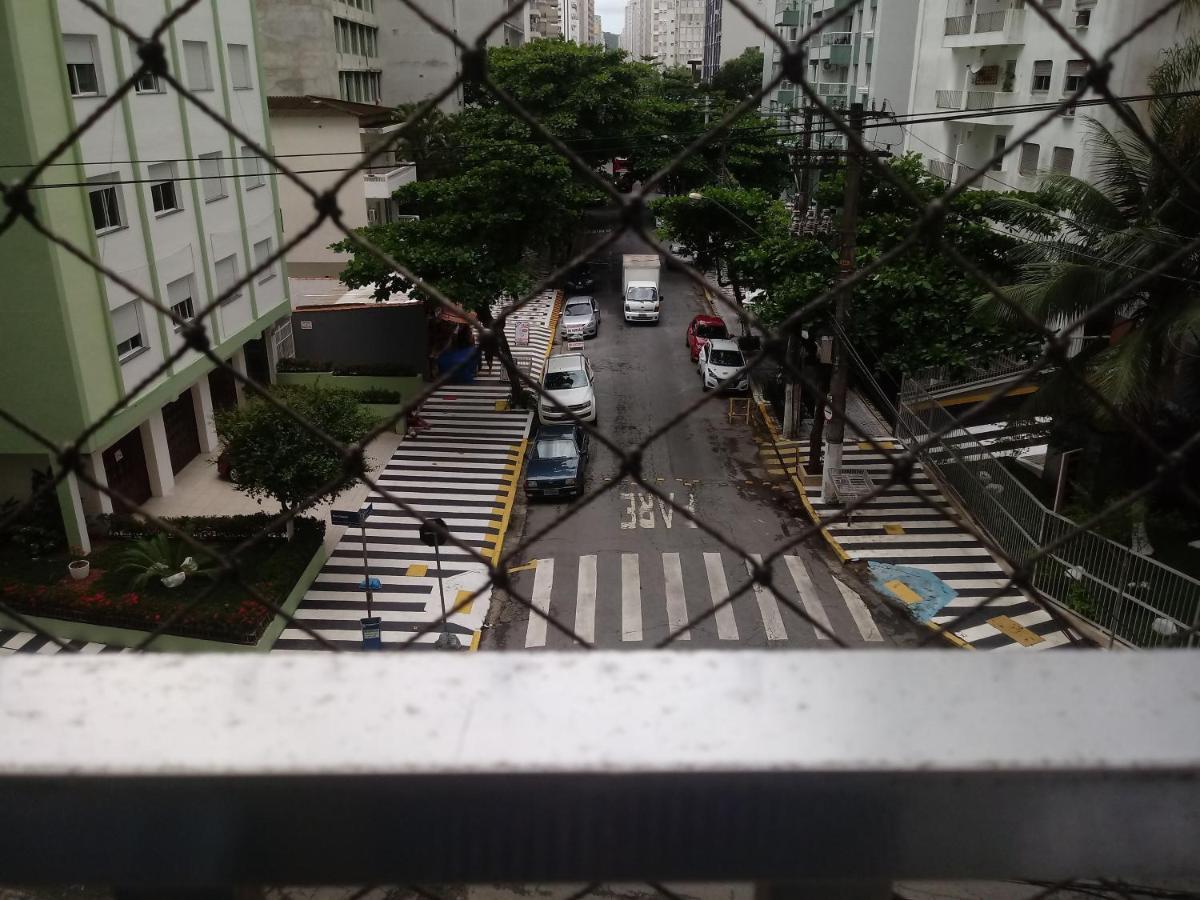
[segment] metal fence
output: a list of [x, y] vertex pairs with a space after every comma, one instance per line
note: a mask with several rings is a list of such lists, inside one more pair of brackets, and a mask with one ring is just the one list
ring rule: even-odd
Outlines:
[[[1158, 146], [1146, 132], [1146, 126], [1127, 107], [1118, 101], [1108, 81], [1114, 57], [1146, 27], [1181, 8], [1181, 0], [1168, 0], [1152, 10], [1099, 57], [1082, 46], [1076, 34], [1064, 26], [1046, 2], [1027, 0], [1028, 14], [1039, 19], [1038, 27], [1056, 34], [1075, 57], [1086, 62], [1087, 73], [1053, 109], [1030, 112], [1025, 124], [1016, 127], [1006, 145], [941, 197], [927, 203], [912, 193], [848, 125], [843, 112], [835, 109], [807, 77], [808, 68], [801, 48], [825, 28], [835, 26], [841, 17], [828, 16], [801, 30], [794, 48], [768, 22], [762, 22], [742, 0], [726, 0], [758, 24], [766, 38], [783, 55], [780, 70], [757, 91], [717, 120], [705, 133], [695, 137], [658, 172], [631, 193], [619, 194], [609, 179], [604, 178], [511, 96], [488, 73], [486, 35], [501, 29], [513, 11], [524, 4], [516, 2], [499, 14], [473, 45], [465, 43], [454, 29], [434, 16], [417, 0], [379, 0], [402, 3], [443, 39], [457, 46], [463, 69], [455, 74], [453, 80], [416, 108], [394, 133], [392, 142], [382, 143], [362, 160], [346, 168], [336, 182], [324, 190], [315, 190], [291, 165], [224, 117], [205, 95], [193, 92], [171, 65], [164, 43], [171, 29], [198, 7], [200, 0], [176, 0], [161, 22], [123, 22], [110, 12], [111, 7], [97, 0], [77, 0], [138, 46], [139, 65], [121, 83], [114, 84], [97, 108], [62, 136], [50, 153], [17, 178], [7, 178], [2, 185], [4, 214], [0, 217], [0, 242], [10, 237], [17, 229], [31, 230], [120, 287], [150, 309], [174, 322], [184, 341], [104, 415], [95, 421], [84, 432], [65, 441], [42, 432], [33, 424], [0, 407], [0, 420], [36, 443], [54, 463], [54, 475], [32, 496], [0, 515], [0, 529], [14, 522], [41, 500], [53, 499], [56, 489], [71, 477], [125, 506], [137, 506], [119, 491], [97, 479], [86, 464], [81, 450], [91, 438], [145, 389], [153, 385], [187, 353], [200, 353], [214, 369], [223, 370], [247, 392], [274, 406], [306, 428], [344, 461], [344, 471], [305, 501], [277, 516], [259, 533], [239, 544], [232, 552], [215, 554], [213, 564], [217, 573], [238, 583], [252, 600], [327, 646], [323, 638], [263, 595], [244, 571], [239, 558], [304, 512], [347, 475], [363, 482], [406, 514], [423, 521], [424, 514], [364, 471], [363, 448], [375, 437], [415, 410], [434, 392], [457, 376], [462, 364], [442, 373], [362, 440], [346, 447], [320, 431], [288, 407], [268, 387], [213, 352], [208, 326], [222, 305], [257, 277], [280, 263], [288, 252], [324, 223], [333, 223], [360, 250], [414, 282], [432, 298], [433, 304], [466, 319], [483, 348], [494, 348], [527, 390], [572, 420], [576, 418], [539, 384], [513, 365], [500, 338], [508, 318], [543, 292], [550, 285], [608, 247], [625, 232], [634, 232], [688, 276], [697, 289], [713, 288], [687, 261], [674, 256], [644, 224], [646, 199], [688, 159], [720, 138], [746, 112], [756, 107], [785, 80], [797, 86], [806, 100], [846, 142], [847, 152], [856, 155], [881, 178], [891, 183], [899, 196], [913, 205], [911, 228], [902, 241], [772, 327], [766, 328], [752, 314], [729, 303], [719, 290], [712, 291], [747, 327], [766, 335], [761, 351], [749, 357], [744, 371], [751, 372], [769, 360], [812, 391], [821, 389], [807, 380], [786, 354], [787, 338], [830, 312], [839, 295], [852, 296], [855, 289], [920, 245], [938, 246], [944, 259], [971, 275], [982, 289], [993, 296], [1045, 339], [1045, 351], [1017, 374], [1021, 380], [1035, 379], [1048, 366], [1060, 366], [1074, 380], [1079, 392], [1118, 422], [1155, 462], [1139, 495], [1155, 485], [1171, 483], [1177, 495], [1200, 510], [1200, 500], [1180, 474], [1189, 454], [1200, 441], [1199, 434], [1167, 450], [1121, 410], [1115, 407], [1084, 373], [1067, 364], [1068, 339], [1064, 337], [1092, 317], [1113, 310], [1180, 260], [1200, 251], [1200, 236], [1190, 236], [1146, 270], [1131, 271], [1127, 284], [1097, 301], [1058, 333], [1032, 318], [964, 254], [941, 236], [939, 225], [947, 213], [947, 203], [979, 183], [1001, 158], [1020, 152], [1021, 145], [1085, 96], [1096, 96], [1105, 102], [1124, 128], [1144, 139], [1165, 176], [1200, 196], [1194, 175]], [[275, 177], [288, 180], [313, 201], [313, 220], [288, 235], [286, 241], [218, 295], [197, 304], [194, 319], [187, 319], [96, 257], [89, 245], [72, 241], [50, 229], [40, 213], [41, 202], [36, 186], [53, 165], [69, 161], [75, 142], [135, 91], [140, 80], [153, 78], [173, 91], [186, 103], [233, 134], [251, 152], [268, 161], [277, 173]], [[404, 258], [397, 259], [345, 224], [336, 200], [339, 188], [388, 159], [395, 142], [400, 140], [441, 103], [467, 84], [487, 94], [518, 121], [528, 127], [534, 139], [554, 148], [576, 171], [580, 181], [601, 192], [620, 214], [620, 226], [568, 260], [497, 317], [491, 326], [426, 280]], [[944, 476], [979, 515], [997, 545], [999, 555], [1012, 567], [1007, 584], [994, 590], [993, 597], [1014, 585], [1035, 590], [1040, 586], [1052, 597], [1069, 594], [1070, 586], [1063, 580], [1073, 578], [1072, 569], [1082, 570], [1076, 583], [1086, 585], [1090, 596], [1099, 591], [1099, 611], [1094, 618], [1137, 645], [1194, 646], [1200, 622], [1196, 619], [1196, 599], [1191, 587], [1160, 573], [1153, 562], [1119, 556], [1119, 548], [1096, 539], [1086, 530], [1090, 523], [1072, 523], [1040, 516], [1036, 505], [1013, 489], [1004, 504], [997, 502], [996, 491], [988, 489], [981, 476], [985, 473], [1008, 491], [1003, 475], [971, 454], [961, 457], [961, 446], [950, 449], [946, 441], [958, 433], [959, 419], [926, 411], [914, 415], [904, 426], [910, 438], [909, 446], [901, 452], [877, 445], [877, 449], [889, 457], [891, 470], [867, 495], [855, 500], [827, 519], [824, 524], [845, 520], [892, 485], [911, 484], [913, 465], [918, 459], [945, 473]], [[743, 560], [750, 575], [704, 613], [675, 629], [662, 641], [662, 646], [672, 646], [698, 624], [760, 586], [771, 587], [784, 554], [819, 534], [819, 525], [805, 524], [780, 541], [771, 553], [755, 559], [743, 547], [739, 534], [729, 523], [705, 520], [703, 510], [695, 511], [675, 499], [642, 471], [642, 460], [648, 447], [706, 403], [725, 401], [699, 392], [694, 400], [686, 402], [672, 419], [660, 424], [643, 440], [633, 445], [624, 445], [610, 433], [580, 421], [592, 440], [601, 443], [619, 459], [619, 478], [593, 488], [567, 510], [554, 526], [576, 515], [605, 493], [633, 480], [641, 490]], [[558, 620], [552, 611], [543, 610], [511, 582], [508, 571], [544, 533], [534, 533], [507, 548], [499, 560], [482, 555], [474, 548], [450, 536], [448, 540], [471, 558], [488, 567], [489, 583], [469, 596], [456, 599], [453, 609], [397, 644], [396, 649], [410, 647], [430, 632], [440, 631], [447, 616], [482, 597], [485, 601], [493, 587], [502, 589], [532, 615], [544, 618], [552, 628], [570, 636], [583, 648], [590, 643], [576, 633], [571, 622]], [[597, 830], [597, 841], [622, 822], [636, 821], [638, 808], [657, 809], [661, 813], [651, 823], [665, 833], [671, 828], [671, 815], [677, 814], [676, 824], [693, 821], [695, 805], [655, 806], [655, 802], [639, 803], [633, 792], [622, 793], [625, 817], [613, 817]], [[788, 812], [769, 799], [775, 790], [768, 780], [747, 778], [739, 796], [747, 805], [739, 808], [723, 808], [729, 823], [756, 809], [778, 817]], [[729, 760], [713, 757], [667, 756], [653, 761], [670, 771], [687, 772], [689, 765], [706, 765], [708, 774], [729, 770]], [[95, 813], [111, 793], [100, 769], [91, 772], [95, 776], [75, 802]], [[213, 548], [202, 545], [175, 524], [145, 513], [148, 522], [206, 558], [214, 557]], [[887, 778], [899, 772], [917, 776], [936, 750], [923, 744], [919, 753], [897, 756]], [[150, 630], [137, 649], [154, 649], [156, 641], [170, 630], [180, 618], [206, 601], [206, 594]], [[1137, 757], [1092, 760], [1101, 772], [1116, 771], [1148, 777], [1159, 770], [1147, 765], [1153, 772], [1137, 772], [1143, 759]], [[723, 714], [734, 710], [741, 696], [736, 691], [721, 692], [713, 701], [714, 707], [692, 706], [697, 717], [709, 716], [715, 711]], [[42, 629], [21, 612], [0, 600], [0, 611], [65, 650], [75, 649]], [[205, 824], [220, 823], [220, 811], [205, 807], [205, 798], [177, 783], [179, 792], [170, 795], [178, 802], [190, 795], [191, 801], [206, 809]], [[853, 704], [872, 702], [872, 693], [890, 678], [864, 679], [858, 696], [840, 695], [853, 708]], [[777, 845], [778, 853], [747, 858], [780, 871], [788, 869], [779, 860], [794, 855], [794, 846]], [[335, 779], [347, 771], [373, 771], [367, 766], [345, 771], [314, 764], [304, 769], [302, 759], [294, 771], [310, 775], [314, 771]], [[234, 877], [238, 872], [217, 867], [200, 867], [199, 875], [190, 868], [180, 876], [186, 878]], [[1072, 857], [1071, 865], [1102, 866], [1106, 860], [1098, 855], [1110, 842], [1097, 844], [1093, 854]], [[884, 798], [889, 788], [878, 779], [863, 787], [859, 796], [864, 809], [868, 797]], [[913, 812], [909, 824], [925, 822], [931, 809], [919, 813], [908, 797], [893, 798], [882, 805], [893, 803]], [[1020, 757], [1016, 752], [985, 762], [996, 771], [1015, 771]], [[639, 662], [645, 678], [666, 678], [666, 655], [661, 662]], [[589, 791], [597, 798], [605, 790], [597, 781], [569, 793], [570, 799], [582, 805]], [[77, 684], [82, 694], [95, 676], [82, 669], [62, 670]], [[942, 811], [956, 806], [953, 778], [941, 785]], [[321, 683], [311, 671], [312, 681], [305, 682], [312, 690], [297, 701], [318, 705]], [[49, 840], [58, 819], [39, 820], [41, 826], [22, 838], [30, 840], [39, 834]], [[35, 766], [5, 770], [11, 777], [5, 784], [22, 784], [21, 779], [39, 771]], [[802, 607], [784, 600], [795, 614], [819, 630], [825, 629]], [[536, 807], [524, 806], [526, 834], [546, 834], [530, 824], [535, 821]], [[50, 724], [60, 723], [64, 743], [74, 744], [67, 720], [40, 723], [45, 737]], [[771, 710], [761, 708], [758, 719], [745, 719], [748, 733], [772, 718]], [[19, 850], [20, 822], [7, 829], [5, 843]], [[107, 686], [116, 691], [146, 687], [135, 680], [123, 682], [119, 678]], [[314, 791], [304, 795], [336, 806], [336, 793]], [[852, 436], [872, 443], [875, 435], [861, 433], [853, 421], [844, 423]], [[222, 768], [215, 764], [204, 772], [214, 777], [238, 772], [237, 767]], [[862, 857], [842, 857], [844, 872], [856, 872]], [[301, 739], [315, 737], [300, 730], [288, 735], [299, 740], [289, 748], [303, 755]], [[872, 746], [884, 754], [896, 735], [882, 735]], [[848, 17], [864, 0], [850, 0], [836, 5]], [[972, 407], [963, 414], [976, 417], [993, 405], [992, 399]], [[879, 823], [875, 834], [902, 833], [895, 823]], [[1133, 495], [1113, 505], [1097, 518], [1118, 511], [1136, 499]], [[938, 641], [940, 632], [954, 629], [953, 621], [930, 631], [928, 642]], [[62, 784], [71, 785], [71, 773], [81, 771], [64, 762]], [[799, 10], [798, 3], [777, 1], [776, 12]], [[765, 758], [755, 755], [748, 746], [746, 759], [748, 769]], [[145, 767], [131, 774], [156, 774], [158, 770], [148, 758]], [[273, 659], [256, 660], [255, 667], [285, 666]], [[496, 746], [502, 746], [507, 738], [500, 730], [490, 734]], [[820, 683], [835, 684], [840, 680], [833, 672], [826, 672]], [[1173, 625], [1170, 634], [1156, 629], [1158, 621], [1167, 620]], [[652, 801], [665, 801], [665, 787], [648, 795]], [[768, 831], [753, 832], [768, 843], [779, 836]], [[35, 701], [53, 702], [51, 692], [31, 695]], [[1185, 755], [1174, 758], [1174, 764], [1186, 768], [1191, 763]], [[70, 791], [54, 793], [54, 803], [74, 796]], [[27, 683], [30, 690], [48, 689], [35, 678]], [[131, 728], [154, 728], [148, 721], [129, 722]], [[7, 730], [10, 740], [15, 740], [24, 723]], [[424, 773], [416, 764], [406, 774], [418, 779]], [[812, 784], [807, 784], [807, 800], [819, 800]], [[193, 772], [185, 760], [172, 774]], [[629, 775], [643, 759], [617, 770]], [[488, 821], [493, 828], [503, 827], [504, 820], [498, 816]], [[653, 859], [653, 834], [643, 863]], [[862, 758], [860, 771], [868, 774], [872, 762]], [[1010, 845], [1016, 859], [1029, 849]], [[543, 697], [545, 704], [561, 703], [562, 697]], [[851, 830], [847, 822], [834, 832], [846, 835]], [[388, 737], [397, 743], [403, 743], [405, 736], [393, 733]], [[1157, 814], [1151, 811], [1162, 808], [1146, 803], [1145, 815]], [[876, 717], [878, 709], [867, 713], [864, 705], [862, 719]], [[827, 796], [817, 806], [838, 806]], [[855, 662], [839, 663], [844, 670], [854, 670]], [[1062, 614], [1053, 605], [1046, 608], [1054, 617]], [[145, 666], [145, 672], [161, 674], [161, 669]], [[717, 780], [709, 779], [705, 789], [717, 787]], [[700, 794], [689, 795], [689, 802], [700, 802]], [[1054, 834], [1043, 835], [1047, 843], [1054, 843]], [[749, 683], [770, 684], [770, 677]], [[841, 644], [836, 635], [830, 635], [832, 645]], [[723, 793], [714, 789], [708, 795], [711, 799]], [[1145, 689], [1155, 689], [1155, 682], [1148, 680]], [[137, 795], [147, 801], [153, 791]], [[620, 746], [611, 746], [613, 754], [620, 755]], [[317, 854], [319, 845], [304, 845]], [[917, 839], [913, 846], [932, 846]], [[475, 873], [485, 872], [486, 866], [476, 866]], [[12, 723], [23, 723], [24, 717], [14, 717]], [[697, 860], [693, 857], [678, 856], [677, 860]], [[166, 815], [165, 808], [156, 808], [157, 814]], [[1151, 752], [1138, 744], [1137, 752]], [[332, 682], [338, 679], [336, 673], [328, 675]], [[547, 763], [545, 771], [553, 771], [553, 764]], [[621, 710], [607, 709], [614, 717]], [[862, 736], [844, 738], [857, 742]], [[358, 666], [352, 670], [370, 674]], [[770, 759], [762, 763], [769, 771]], [[996, 816], [996, 822], [1005, 821]]]
[[1004, 558], [1033, 568], [1028, 586], [1094, 623], [1112, 639], [1144, 648], [1173, 644], [1178, 635], [1187, 635], [1187, 646], [1197, 647], [1196, 625], [1200, 623], [1200, 581], [1094, 532], [1047, 508], [1025, 487], [1008, 466], [960, 424], [952, 414], [920, 386], [910, 382], [903, 388], [897, 435], [907, 446], [919, 448], [920, 461], [952, 492], [968, 515], [992, 540]]

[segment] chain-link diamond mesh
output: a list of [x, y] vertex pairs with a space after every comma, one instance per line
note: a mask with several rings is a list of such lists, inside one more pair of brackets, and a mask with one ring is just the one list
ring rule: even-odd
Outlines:
[[[1098, 315], [1110, 313], [1200, 249], [1200, 236], [1185, 236], [1175, 251], [1140, 272], [1074, 320], [1049, 329], [941, 233], [951, 200], [980, 183], [994, 164], [1011, 155], [1059, 115], [1089, 96], [1100, 100], [1152, 151], [1154, 164], [1194, 196], [1200, 196], [1194, 173], [1157, 145], [1143, 123], [1115, 95], [1109, 83], [1115, 54], [1158, 20], [1180, 8], [1182, 0], [1167, 1], [1097, 58], [1038, 0], [1024, 4], [1039, 28], [1050, 29], [1088, 66], [1078, 88], [1047, 109], [1024, 116], [1004, 148], [939, 197], [926, 204], [882, 162], [848, 121], [846, 110], [831, 107], [809, 80], [800, 46], [835, 22], [831, 15], [787, 43], [740, 0], [725, 0], [753, 20], [783, 59], [776, 75], [683, 148], [669, 163], [626, 196], [496, 83], [489, 72], [485, 39], [523, 4], [513, 3], [470, 45], [415, 0], [398, 0], [457, 48], [463, 65], [452, 81], [416, 108], [392, 136], [345, 170], [334, 184], [321, 192], [189, 88], [171, 67], [162, 40], [173, 24], [199, 4], [186, 0], [147, 33], [115, 18], [97, 0], [78, 0], [136, 43], [140, 65], [34, 167], [1, 187], [6, 211], [0, 221], [0, 240], [21, 221], [177, 325], [184, 343], [125, 395], [132, 398], [161, 377], [184, 355], [193, 350], [317, 436], [343, 460], [342, 474], [229, 552], [218, 552], [170, 522], [144, 512], [152, 524], [212, 561], [222, 576], [236, 580], [255, 601], [328, 647], [326, 639], [264, 597], [242, 567], [241, 556], [272, 532], [303, 513], [345, 477], [356, 479], [418, 521], [427, 516], [365, 471], [364, 447], [452, 380], [466, 361], [443, 372], [357, 444], [342, 445], [291, 410], [269, 389], [213, 353], [207, 324], [223, 302], [282, 259], [322, 224], [332, 222], [355, 247], [411, 281], [443, 309], [466, 318], [481, 347], [494, 350], [527, 391], [578, 424], [619, 459], [618, 477], [590, 491], [551, 525], [525, 537], [494, 561], [452, 535], [446, 540], [488, 569], [488, 583], [452, 606], [446, 617], [497, 588], [582, 646], [589, 646], [570, 625], [539, 609], [510, 579], [507, 569], [532, 544], [627, 479], [746, 562], [750, 576], [719, 603], [664, 637], [659, 646], [669, 645], [757, 585], [772, 588], [775, 566], [784, 555], [832, 524], [845, 521], [891, 486], [904, 485], [932, 507], [930, 495], [913, 478], [917, 463], [926, 462], [957, 430], [983, 419], [1003, 398], [999, 393], [932, 424], [901, 449], [883, 445], [845, 416], [846, 430], [887, 457], [891, 470], [868, 491], [817, 523], [806, 525], [759, 560], [744, 550], [734, 529], [695, 513], [642, 473], [646, 450], [716, 396], [702, 393], [635, 445], [625, 445], [579, 418], [516, 366], [502, 336], [506, 321], [550, 286], [628, 233], [636, 234], [700, 289], [709, 289], [748, 329], [765, 337], [741, 372], [753, 375], [769, 364], [778, 366], [807, 391], [823, 392], [787, 353], [789, 337], [818, 320], [828, 319], [840, 294], [852, 301], [856, 289], [917, 248], [933, 246], [1042, 339], [1044, 348], [1015, 377], [1026, 384], [1051, 368], [1072, 379], [1078, 391], [1122, 428], [1156, 463], [1141, 487], [1027, 553], [1015, 556], [983, 530], [979, 535], [1011, 571], [1005, 582], [979, 601], [980, 609], [1016, 586], [1058, 620], [1065, 618], [1057, 605], [1044, 601], [1036, 580], [1037, 568], [1073, 539], [1165, 485], [1199, 511], [1196, 493], [1183, 472], [1200, 437], [1197, 433], [1168, 449], [1111, 400], [1071, 359], [1068, 336]], [[264, 160], [312, 200], [313, 217], [269, 255], [187, 321], [82, 247], [53, 232], [40, 218], [35, 200], [38, 180], [98, 121], [117, 107], [143, 76], [155, 76]], [[864, 167], [892, 185], [915, 211], [904, 239], [771, 328], [729, 299], [687, 260], [676, 255], [645, 225], [645, 200], [673, 171], [722, 136], [745, 113], [754, 109], [785, 79], [797, 86], [828, 131], [840, 134]], [[502, 309], [490, 326], [420, 275], [405, 259], [392, 257], [346, 223], [336, 201], [339, 188], [379, 162], [446, 98], [467, 83], [488, 95], [570, 163], [581, 182], [603, 193], [619, 213], [619, 225], [547, 275], [524, 296]], [[83, 445], [126, 406], [122, 399], [67, 445], [59, 445], [2, 407], [0, 419], [44, 448], [54, 461], [54, 478], [0, 519], [0, 529], [13, 523], [70, 475], [124, 507], [136, 506], [129, 497], [94, 478], [83, 461]], [[152, 630], [138, 646], [143, 650], [209, 597], [206, 591]], [[1195, 641], [1200, 605], [1177, 614], [1191, 617], [1164, 643], [1187, 644]], [[24, 627], [70, 649], [23, 614], [0, 601], [0, 610]], [[778, 590], [779, 599], [840, 647], [840, 639]], [[406, 646], [443, 627], [443, 616], [407, 636]], [[842, 333], [842, 353], [854, 355], [854, 335]], [[954, 629], [957, 620], [939, 624], [927, 640]], [[844, 16], [865, 4], [852, 0], [840, 7]]]

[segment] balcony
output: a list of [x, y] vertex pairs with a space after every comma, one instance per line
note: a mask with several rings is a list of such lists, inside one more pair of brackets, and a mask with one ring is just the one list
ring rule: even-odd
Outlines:
[[[935, 105], [937, 109], [969, 111], [979, 111], [983, 113], [999, 108], [1010, 107], [1018, 103], [1018, 93], [1011, 91], [969, 90], [937, 90], [935, 94]], [[1014, 113], [1007, 113], [980, 115], [977, 124], [997, 126], [1012, 126], [1014, 119]], [[967, 116], [961, 121], [976, 122], [974, 118]]]
[[798, 26], [800, 23], [800, 8], [801, 4], [800, 0], [776, 0], [774, 25], [779, 26]]
[[391, 167], [372, 167], [363, 173], [365, 196], [368, 200], [388, 200], [401, 186], [416, 181], [416, 166], [411, 163], [401, 163]]
[[1005, 8], [991, 11], [952, 16], [945, 18], [943, 46], [949, 48], [959, 48], [982, 47], [1025, 44], [1024, 33], [1025, 9]]
[[853, 34], [849, 32], [825, 32], [820, 35], [820, 43], [813, 53], [814, 58], [836, 65], [844, 66], [850, 64], [853, 45]]

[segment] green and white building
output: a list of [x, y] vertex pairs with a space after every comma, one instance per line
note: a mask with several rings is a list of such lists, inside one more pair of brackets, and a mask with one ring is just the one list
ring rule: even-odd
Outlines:
[[[0, 236], [0, 407], [57, 445], [66, 444], [103, 420], [82, 446], [90, 476], [137, 502], [173, 492], [177, 473], [216, 450], [213, 410], [239, 402], [240, 389], [231, 375], [190, 350], [153, 375], [183, 343], [174, 322], [20, 220]], [[144, 77], [38, 178], [31, 200], [42, 225], [186, 319], [192, 317], [277, 250], [281, 240], [275, 179], [247, 145], [158, 78]], [[0, 161], [5, 182], [23, 174], [117, 91], [137, 65], [136, 48], [129, 37], [75, 0], [0, 3]], [[206, 0], [178, 19], [164, 36], [170, 69], [205, 103], [263, 147], [269, 141], [251, 0]], [[291, 338], [286, 280], [276, 265], [258, 274], [205, 319], [215, 353], [238, 370], [269, 381], [279, 345]], [[32, 469], [49, 467], [52, 457], [42, 444], [0, 421], [0, 499], [28, 494]], [[57, 491], [71, 544], [89, 548], [85, 516], [112, 511], [113, 501], [71, 475]], [[102, 0], [109, 14], [148, 34], [180, 0]]]

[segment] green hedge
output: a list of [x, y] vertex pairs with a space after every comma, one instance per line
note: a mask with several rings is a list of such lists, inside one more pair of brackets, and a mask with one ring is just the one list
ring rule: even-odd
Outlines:
[[328, 373], [340, 376], [401, 377], [416, 377], [421, 374], [410, 367], [399, 364], [372, 364], [338, 365], [328, 362], [291, 358], [283, 358], [277, 362], [277, 371], [285, 373]]

